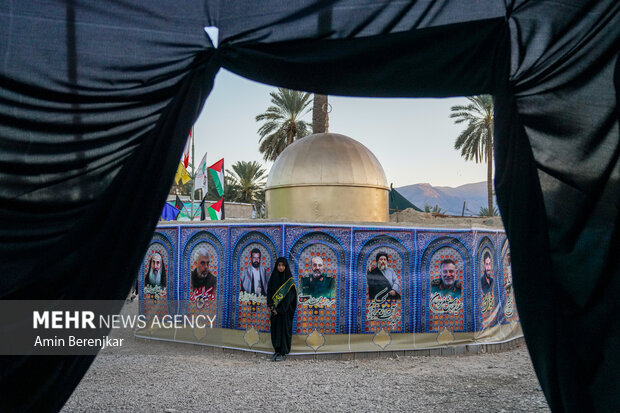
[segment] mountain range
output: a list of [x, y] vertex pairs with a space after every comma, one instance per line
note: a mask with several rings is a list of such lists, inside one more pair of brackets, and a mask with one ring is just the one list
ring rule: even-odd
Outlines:
[[398, 192], [423, 211], [426, 204], [432, 208], [438, 205], [446, 214], [461, 216], [463, 209], [463, 203], [466, 202], [465, 213], [466, 216], [477, 216], [481, 207], [487, 207], [488, 202], [487, 197], [487, 182], [482, 182], [467, 184], [456, 187], [451, 187], [441, 186], [435, 187], [427, 183], [421, 183], [395, 188]]

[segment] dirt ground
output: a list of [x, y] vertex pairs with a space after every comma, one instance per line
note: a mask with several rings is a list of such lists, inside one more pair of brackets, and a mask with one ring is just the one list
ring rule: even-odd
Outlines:
[[[299, 411], [303, 412], [334, 411], [493, 412], [544, 412], [549, 410], [532, 368], [525, 345], [502, 353], [450, 356], [414, 356], [349, 360], [303, 360], [290, 357], [285, 362], [273, 363], [266, 356], [249, 353], [214, 351], [210, 347], [137, 339], [128, 331], [115, 331], [111, 337], [126, 338], [122, 348], [107, 348], [101, 352], [65, 406], [62, 412], [105, 411], [178, 412], [201, 411]], [[137, 302], [125, 304], [123, 314], [137, 313]]]

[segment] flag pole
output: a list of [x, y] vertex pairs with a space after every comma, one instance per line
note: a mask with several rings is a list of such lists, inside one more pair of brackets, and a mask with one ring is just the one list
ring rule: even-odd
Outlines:
[[224, 176], [225, 171], [224, 162], [222, 164], [222, 175], [224, 179], [223, 178], [222, 187], [223, 190], [222, 195], [222, 200], [221, 215], [221, 219], [224, 220], [225, 218], [225, 212], [224, 207], [225, 203], [224, 201], [225, 181], [225, 174]]
[[193, 221], [194, 217], [194, 206], [193, 202], [195, 177], [195, 170], [194, 147], [194, 132], [193, 130], [194, 128], [193, 125], [190, 131], [190, 139], [192, 140], [191, 145], [192, 143], [192, 179], [190, 195], [190, 201], [191, 207], [190, 216], [190, 220]]

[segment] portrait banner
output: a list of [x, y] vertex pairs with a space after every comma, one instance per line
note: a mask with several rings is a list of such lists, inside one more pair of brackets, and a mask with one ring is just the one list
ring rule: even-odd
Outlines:
[[297, 354], [323, 352], [383, 351], [431, 348], [459, 343], [482, 342], [502, 342], [519, 336], [521, 332], [512, 289], [509, 246], [504, 232], [469, 229], [421, 229], [415, 228], [282, 223], [276, 224], [214, 223], [204, 224], [161, 225], [153, 237], [138, 274], [140, 313], [149, 319], [169, 315], [187, 316], [209, 324], [208, 328], [143, 328], [137, 333], [140, 337], [179, 341], [255, 351], [272, 352], [270, 333], [271, 319], [267, 306], [266, 288], [278, 257], [285, 257], [289, 262], [298, 302], [293, 320], [292, 352]]
[[480, 314], [479, 329], [484, 330], [499, 323], [502, 317], [502, 310], [500, 288], [503, 283], [501, 279], [499, 283], [497, 282], [496, 271], [498, 267], [495, 243], [495, 234], [477, 233], [478, 243], [476, 257], [476, 272], [478, 279], [478, 295]]
[[201, 314], [217, 318], [217, 328], [227, 321], [223, 319], [227, 280], [226, 273], [226, 250], [228, 230], [221, 227], [209, 227], [208, 230], [189, 228], [181, 231], [181, 241], [184, 246], [183, 250], [180, 277], [180, 287], [182, 302], [188, 304], [184, 311], [188, 314]]
[[386, 332], [399, 333], [409, 330], [410, 290], [411, 254], [413, 247], [413, 236], [411, 231], [390, 232], [380, 231], [356, 231], [354, 237], [354, 244], [359, 250], [355, 264], [357, 276], [356, 287], [354, 296], [360, 299], [357, 303], [356, 318], [358, 322], [356, 331], [363, 333], [376, 333], [382, 330]]
[[502, 317], [502, 323], [509, 323], [518, 321], [519, 319], [514, 293], [512, 277], [511, 257], [510, 250], [507, 239], [504, 238], [501, 251], [501, 267], [503, 283], [503, 310], [501, 315]]
[[420, 266], [421, 284], [420, 297], [424, 299], [418, 304], [422, 314], [422, 332], [438, 332], [444, 330], [451, 332], [460, 332], [473, 331], [473, 319], [471, 312], [469, 281], [471, 270], [471, 255], [470, 251], [473, 240], [473, 236], [468, 232], [452, 233], [438, 233], [420, 232], [418, 236], [418, 242], [424, 245]]
[[231, 240], [234, 245], [232, 257], [232, 282], [231, 296], [235, 302], [231, 302], [232, 315], [231, 319], [235, 328], [246, 330], [253, 327], [256, 331], [269, 331], [270, 315], [267, 306], [267, 287], [279, 248], [281, 233], [281, 227], [268, 227], [255, 229], [241, 228], [232, 228], [231, 233]]
[[155, 315], [162, 316], [176, 312], [173, 303], [175, 291], [174, 276], [176, 272], [176, 230], [168, 228], [156, 231], [148, 248], [141, 266], [137, 280], [138, 286], [138, 294], [140, 298], [140, 311], [148, 317]]
[[287, 229], [286, 234], [287, 245], [291, 245], [288, 255], [298, 287], [298, 306], [293, 327], [295, 332], [299, 334], [310, 334], [314, 332], [321, 334], [336, 334], [345, 332], [347, 308], [343, 305], [348, 285], [348, 267], [350, 253], [344, 248], [350, 244], [350, 231], [339, 228], [322, 228], [293, 228]]

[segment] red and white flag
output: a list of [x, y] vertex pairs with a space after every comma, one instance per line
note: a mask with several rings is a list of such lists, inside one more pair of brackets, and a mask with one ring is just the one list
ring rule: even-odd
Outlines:
[[183, 164], [186, 169], [188, 168], [189, 162], [190, 153], [191, 143], [193, 136], [193, 126], [191, 130], [190, 129], [190, 134], [188, 138], [184, 149], [183, 156]]

